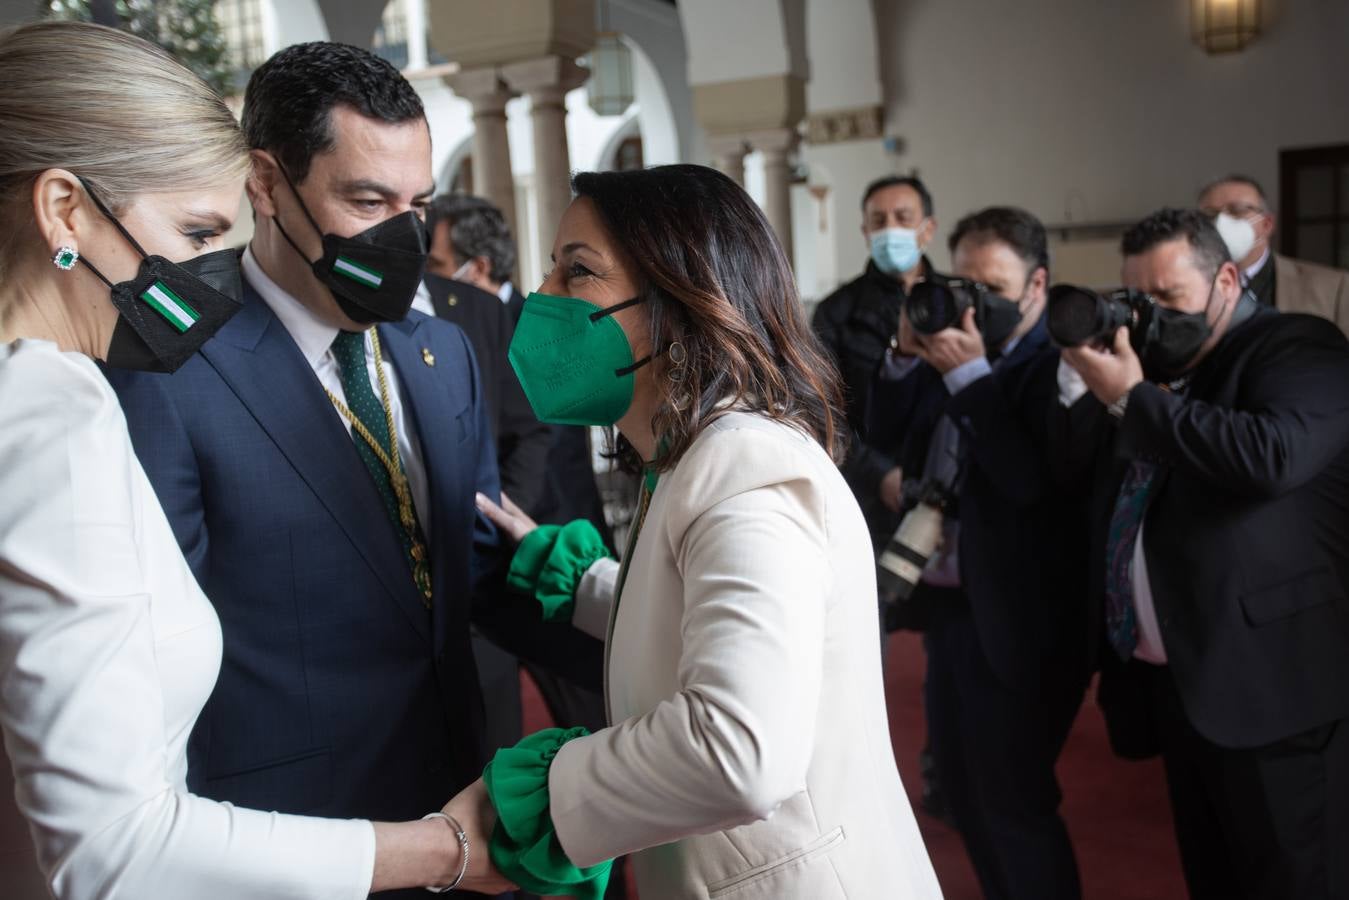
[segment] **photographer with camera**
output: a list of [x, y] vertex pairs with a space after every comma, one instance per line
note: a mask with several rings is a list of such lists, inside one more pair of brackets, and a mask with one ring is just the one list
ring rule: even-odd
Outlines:
[[[1048, 276], [1047, 234], [1039, 221], [1021, 209], [993, 207], [961, 219], [950, 238], [954, 276], [932, 276], [910, 291], [893, 345], [873, 387], [870, 432], [876, 445], [903, 466], [911, 511], [880, 561], [881, 588], [902, 597], [917, 579], [910, 602], [931, 607], [927, 632], [926, 715], [938, 775], [986, 898], [1079, 898], [1077, 863], [1058, 809], [1061, 797], [1054, 769], [1086, 685], [1084, 570], [1074, 565], [1072, 528], [1047, 461], [1047, 415], [1056, 399], [1057, 355], [1043, 322]], [[941, 505], [941, 541], [930, 557], [911, 538]]]
[[1311, 315], [1277, 314], [1242, 290], [1240, 273], [1213, 224], [1199, 211], [1165, 209], [1136, 224], [1123, 237], [1125, 291], [1106, 298], [1072, 290], [1051, 298], [1050, 321], [1064, 356], [1108, 414], [1112, 432], [1097, 458], [1092, 520], [1093, 610], [1102, 633], [1100, 698], [1116, 751], [1131, 758], [1162, 754], [1185, 876], [1192, 897], [1326, 900], [1349, 896], [1349, 600], [1349, 344], [1333, 324]]

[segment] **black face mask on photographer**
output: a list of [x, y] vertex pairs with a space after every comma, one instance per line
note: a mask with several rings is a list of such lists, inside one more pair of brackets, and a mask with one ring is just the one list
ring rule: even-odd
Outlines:
[[115, 368], [169, 373], [178, 369], [241, 308], [242, 285], [238, 253], [230, 248], [205, 254], [177, 263], [147, 253], [81, 178], [87, 196], [142, 258], [136, 278], [115, 284], [84, 256], [77, 258], [110, 288], [111, 300], [119, 315], [106, 356], [106, 364]]
[[1142, 347], [1139, 354], [1145, 377], [1153, 382], [1170, 382], [1180, 377], [1198, 354], [1213, 332], [1213, 327], [1209, 320], [1209, 314], [1216, 291], [1217, 276], [1215, 274], [1204, 311], [1199, 313], [1185, 313], [1158, 305], [1153, 310], [1154, 332]]
[[423, 277], [427, 257], [428, 243], [424, 222], [412, 211], [399, 214], [351, 237], [323, 233], [288, 174], [281, 168], [281, 173], [310, 225], [322, 240], [323, 255], [311, 262], [274, 215], [273, 220], [282, 236], [301, 257], [309, 261], [314, 275], [328, 288], [344, 314], [353, 321], [365, 325], [381, 322], [399, 321], [406, 317]]
[[1029, 291], [1030, 281], [1028, 280], [1022, 291], [1022, 297], [1017, 300], [1012, 300], [990, 291], [984, 298], [980, 330], [987, 347], [990, 351], [998, 351], [1021, 324], [1025, 312], [1026, 296]]

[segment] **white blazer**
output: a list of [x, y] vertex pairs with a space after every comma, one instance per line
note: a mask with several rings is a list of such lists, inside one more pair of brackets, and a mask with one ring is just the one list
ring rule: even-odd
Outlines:
[[61, 900], [188, 898], [193, 900], [365, 898], [371, 883], [375, 840], [370, 822], [303, 818], [241, 809], [188, 794], [185, 782], [187, 737], [215, 682], [221, 658], [221, 631], [214, 611], [194, 580], [133, 449], [118, 400], [91, 361], [43, 341], [0, 344], [0, 724], [15, 790], [0, 798], [0, 895], [7, 900], [36, 900], [50, 893]]
[[563, 849], [580, 866], [632, 852], [642, 900], [729, 898], [736, 900], [932, 900], [941, 894], [896, 768], [891, 746], [881, 672], [874, 565], [867, 528], [849, 487], [818, 443], [786, 425], [749, 413], [731, 412], [709, 427], [657, 486], [634, 550], [620, 600], [614, 604], [615, 564], [596, 564], [583, 580], [573, 623], [607, 638], [607, 697], [612, 727], [564, 745], [550, 769], [551, 814]]

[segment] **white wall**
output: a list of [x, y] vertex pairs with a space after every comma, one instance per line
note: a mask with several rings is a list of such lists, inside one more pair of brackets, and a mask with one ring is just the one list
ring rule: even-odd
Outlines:
[[1198, 187], [1208, 179], [1234, 170], [1251, 174], [1277, 193], [1278, 149], [1349, 141], [1349, 83], [1343, 57], [1349, 46], [1349, 4], [1342, 0], [1287, 0], [1265, 3], [1268, 30], [1241, 53], [1211, 57], [1190, 42], [1188, 4], [1177, 0], [1132, 0], [1116, 3], [1051, 0], [993, 3], [982, 0], [876, 0], [888, 129], [905, 143], [896, 168], [916, 167], [935, 195], [938, 217], [947, 228], [964, 213], [995, 202], [1026, 206], [1047, 223], [1134, 220], [1161, 206], [1192, 204]]
[[681, 0], [678, 7], [688, 48], [688, 83], [700, 85], [785, 74], [809, 77], [803, 38], [805, 15], [801, 0]]
[[809, 0], [806, 4], [806, 45], [811, 64], [811, 77], [806, 86], [807, 108], [812, 111], [854, 108], [878, 104], [882, 99], [877, 52], [877, 38], [872, 0]]

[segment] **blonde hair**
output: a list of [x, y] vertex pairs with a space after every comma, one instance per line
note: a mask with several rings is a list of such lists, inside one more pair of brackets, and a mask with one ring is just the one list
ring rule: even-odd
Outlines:
[[62, 167], [81, 177], [113, 211], [120, 211], [135, 195], [213, 187], [249, 172], [248, 148], [234, 117], [220, 97], [199, 78], [159, 48], [130, 34], [98, 25], [68, 22], [39, 22], [0, 33], [0, 214], [9, 234], [0, 239], [0, 273], [10, 264], [15, 236], [29, 236], [25, 223], [33, 221], [30, 194], [34, 179], [45, 170]]

